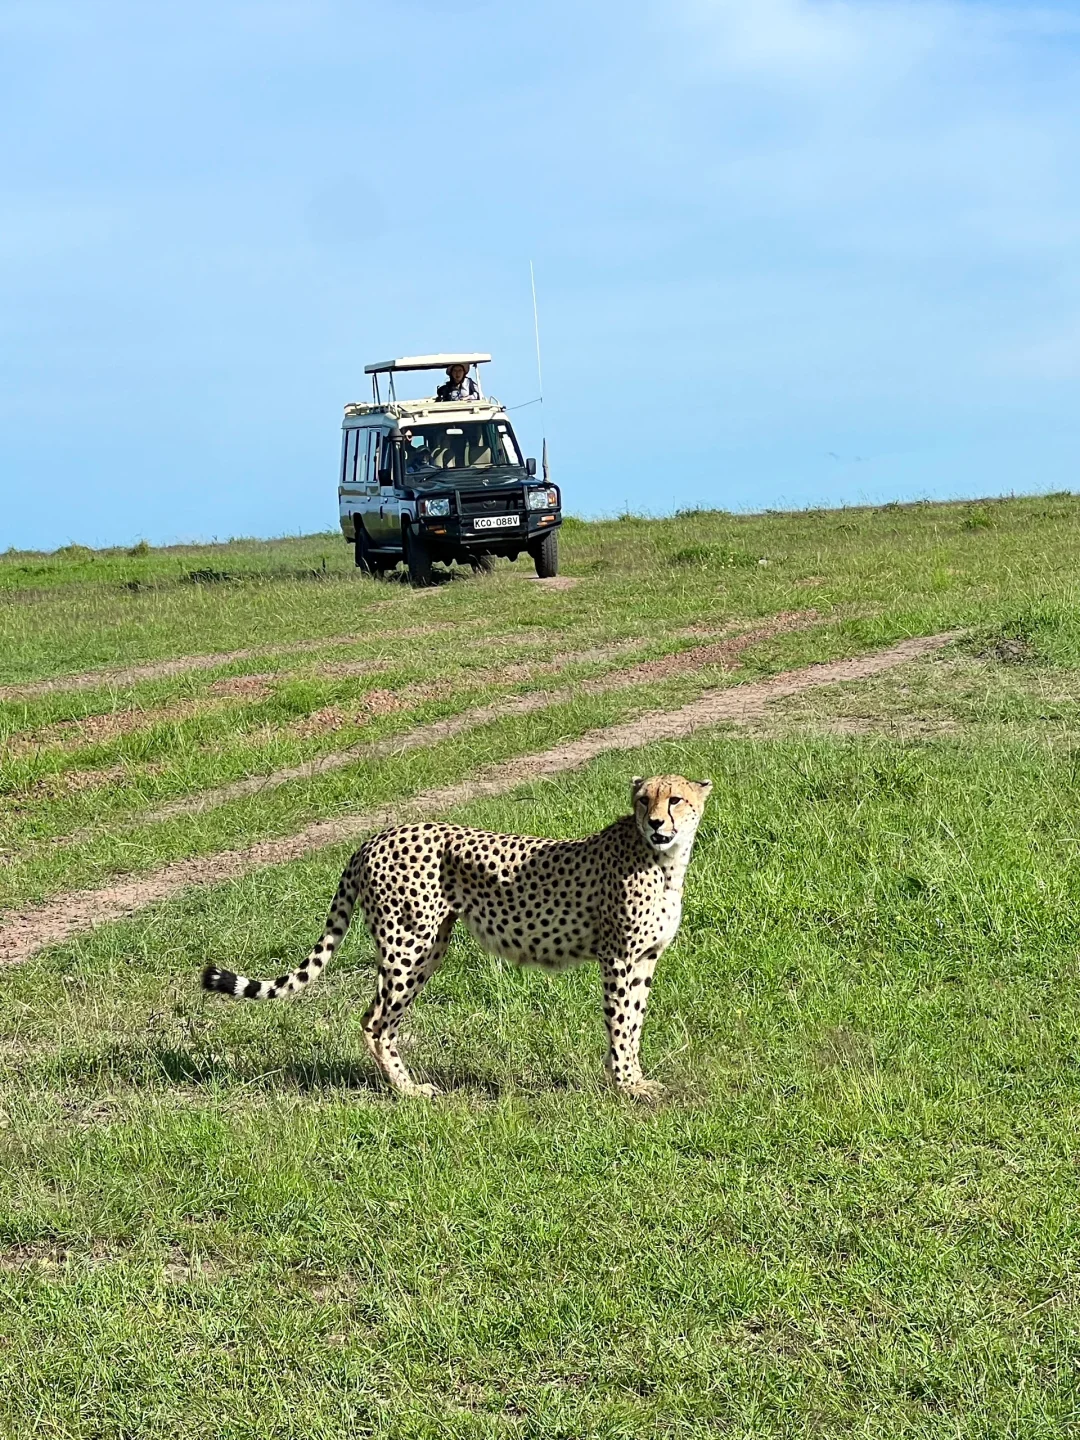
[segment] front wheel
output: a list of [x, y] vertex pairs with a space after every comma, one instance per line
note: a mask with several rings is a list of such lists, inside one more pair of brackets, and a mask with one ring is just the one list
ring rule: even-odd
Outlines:
[[420, 588], [430, 586], [433, 582], [432, 558], [425, 537], [412, 527], [408, 528], [405, 539], [405, 556], [411, 584]]
[[558, 532], [554, 530], [544, 535], [543, 539], [534, 546], [530, 547], [530, 552], [533, 558], [537, 576], [541, 578], [554, 578], [558, 573]]

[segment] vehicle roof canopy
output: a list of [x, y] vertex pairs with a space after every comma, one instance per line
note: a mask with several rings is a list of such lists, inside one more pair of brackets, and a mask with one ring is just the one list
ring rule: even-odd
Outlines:
[[472, 366], [491, 362], [491, 355], [483, 353], [449, 353], [419, 356], [405, 357], [365, 365], [365, 374], [373, 374], [444, 369], [455, 364], [460, 364], [467, 369]]

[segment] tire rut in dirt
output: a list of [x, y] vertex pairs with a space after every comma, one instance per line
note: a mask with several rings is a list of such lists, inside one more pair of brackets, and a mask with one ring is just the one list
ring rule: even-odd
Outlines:
[[624, 724], [590, 732], [564, 745], [488, 766], [471, 779], [417, 794], [403, 801], [348, 818], [316, 822], [287, 837], [259, 842], [246, 848], [175, 862], [149, 874], [131, 877], [105, 887], [55, 896], [39, 905], [7, 915], [0, 926], [0, 963], [21, 963], [44, 949], [105, 924], [122, 920], [193, 887], [218, 884], [257, 869], [292, 862], [325, 847], [355, 839], [387, 825], [435, 817], [474, 800], [505, 794], [529, 779], [574, 771], [602, 753], [684, 738], [721, 723], [745, 723], [760, 716], [771, 702], [816, 687], [865, 679], [941, 649], [959, 637], [953, 633], [907, 640], [881, 651], [783, 673], [763, 681], [711, 691], [678, 711], [648, 713]]

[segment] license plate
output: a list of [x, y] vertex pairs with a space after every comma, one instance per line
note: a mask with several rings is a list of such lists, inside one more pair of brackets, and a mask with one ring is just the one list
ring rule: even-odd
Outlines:
[[517, 515], [510, 514], [500, 516], [478, 517], [473, 520], [475, 529], [493, 529], [516, 528], [520, 522]]

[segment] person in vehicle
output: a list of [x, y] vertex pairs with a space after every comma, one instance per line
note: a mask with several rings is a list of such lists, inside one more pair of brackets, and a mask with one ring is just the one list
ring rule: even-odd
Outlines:
[[430, 450], [423, 435], [413, 435], [412, 430], [406, 430], [404, 434], [405, 450], [405, 465], [406, 473], [415, 473], [420, 470], [432, 468], [434, 463]]
[[445, 369], [449, 381], [437, 388], [436, 397], [438, 401], [453, 401], [480, 398], [477, 383], [468, 375], [467, 368], [461, 364], [452, 364]]

